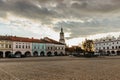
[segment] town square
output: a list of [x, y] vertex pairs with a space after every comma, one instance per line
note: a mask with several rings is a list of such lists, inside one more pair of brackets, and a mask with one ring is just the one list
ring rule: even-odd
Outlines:
[[120, 80], [120, 0], [0, 0], [0, 80]]

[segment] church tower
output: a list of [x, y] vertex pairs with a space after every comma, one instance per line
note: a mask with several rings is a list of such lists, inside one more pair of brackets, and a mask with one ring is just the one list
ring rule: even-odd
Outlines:
[[65, 44], [64, 34], [63, 29], [62, 27], [61, 29], [59, 42]]

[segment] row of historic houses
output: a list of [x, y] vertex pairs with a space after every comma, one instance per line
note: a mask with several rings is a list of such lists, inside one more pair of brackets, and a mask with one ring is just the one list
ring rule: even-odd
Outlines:
[[120, 55], [120, 36], [117, 38], [116, 39], [113, 35], [113, 37], [109, 37], [98, 39], [95, 40], [94, 43], [95, 52], [98, 52], [102, 55]]
[[60, 55], [64, 55], [65, 53], [65, 44], [60, 43], [49, 38], [45, 38], [40, 40], [36, 39], [31, 39], [19, 37], [16, 37], [4, 36], [4, 39], [3, 37], [1, 41], [0, 39], [0, 57], [9, 57], [10, 55], [14, 55], [16, 57], [27, 56], [25, 57], [34, 56], [52, 56], [56, 55], [54, 56]]
[[43, 39], [26, 38], [24, 37], [8, 36], [0, 36], [0, 57], [10, 57], [11, 55], [16, 57], [20, 57], [25, 56], [25, 57], [34, 56], [54, 56], [61, 55], [65, 55], [65, 42], [62, 41], [65, 41], [64, 38], [63, 28], [62, 30], [61, 28], [62, 34], [60, 34], [60, 40], [59, 42], [54, 40], [47, 37], [46, 37]]

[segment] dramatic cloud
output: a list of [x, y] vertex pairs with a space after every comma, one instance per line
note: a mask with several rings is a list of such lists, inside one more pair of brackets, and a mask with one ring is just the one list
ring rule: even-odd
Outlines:
[[[92, 35], [100, 34], [102, 33], [119, 32], [120, 26], [119, 28], [120, 22], [120, 0], [0, 0], [0, 28], [1, 30], [5, 31], [3, 27], [4, 26], [8, 26], [5, 28], [9, 29], [13, 29], [16, 33], [13, 34], [19, 35], [22, 30], [24, 31], [28, 29], [26, 28], [30, 28], [31, 29], [24, 34], [24, 33], [22, 34], [28, 36], [32, 35], [36, 36], [36, 37], [40, 35], [48, 36], [50, 34], [48, 33], [47, 33], [45, 29], [49, 29], [51, 35], [56, 35], [54, 36], [50, 36], [58, 39], [61, 25], [64, 29], [66, 33], [66, 38], [69, 40], [78, 38], [82, 37], [82, 40], [84, 36], [85, 37]], [[16, 28], [20, 28], [18, 32], [15, 31]], [[41, 34], [38, 32], [42, 32]], [[42, 28], [45, 27], [44, 29]], [[0, 32], [3, 33], [2, 31]]]

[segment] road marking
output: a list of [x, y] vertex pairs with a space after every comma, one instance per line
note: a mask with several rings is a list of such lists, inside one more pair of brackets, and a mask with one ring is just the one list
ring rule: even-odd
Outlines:
[[12, 74], [4, 70], [5, 69], [0, 68], [0, 72], [1, 71], [5, 73], [10, 76], [16, 80], [20, 80], [20, 79], [16, 77]]

